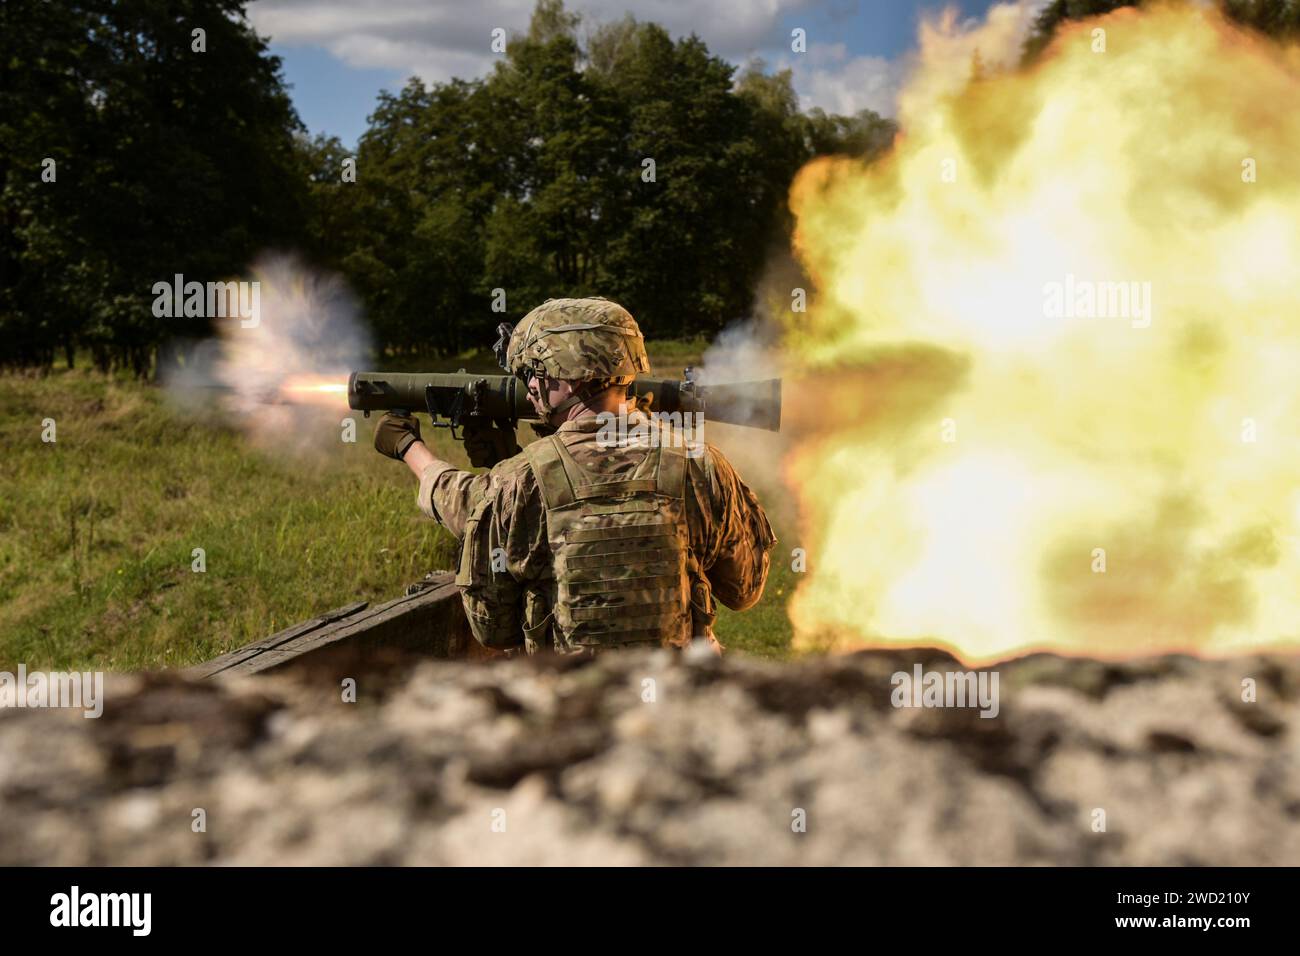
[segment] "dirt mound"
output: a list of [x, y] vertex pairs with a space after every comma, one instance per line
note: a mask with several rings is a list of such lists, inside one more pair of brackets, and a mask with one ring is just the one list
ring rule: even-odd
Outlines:
[[[65, 711], [0, 710], [0, 863], [9, 864], [1191, 864], [1300, 864], [1300, 659], [1254, 657], [1216, 663], [1173, 657], [1119, 664], [1036, 656], [1000, 666], [997, 716], [982, 718], [977, 708], [894, 707], [893, 674], [960, 669], [937, 652], [876, 652], [783, 665], [735, 659], [692, 662], [661, 652], [613, 655], [581, 664], [511, 660], [488, 666], [427, 662], [358, 676], [356, 703], [344, 702], [340, 684], [310, 674], [199, 684], [173, 674], [110, 677], [101, 720]], [[1257, 701], [1242, 700], [1246, 680], [1254, 682]]]

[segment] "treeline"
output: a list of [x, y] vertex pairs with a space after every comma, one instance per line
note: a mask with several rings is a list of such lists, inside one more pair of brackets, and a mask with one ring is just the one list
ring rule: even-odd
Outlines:
[[539, 4], [529, 33], [512, 41], [500, 64], [486, 79], [427, 87], [413, 80], [398, 96], [383, 96], [356, 155], [360, 190], [338, 181], [339, 144], [315, 141], [318, 170], [312, 207], [325, 217], [311, 226], [318, 250], [351, 279], [369, 307], [371, 321], [389, 347], [418, 349], [431, 344], [456, 350], [480, 337], [489, 304], [503, 289], [510, 318], [550, 296], [602, 294], [626, 303], [650, 334], [708, 333], [745, 314], [769, 249], [787, 227], [786, 194], [796, 170], [816, 153], [878, 151], [892, 139], [893, 126], [871, 112], [848, 118], [799, 113], [788, 73], [774, 76], [753, 69], [740, 76], [695, 37], [673, 40], [661, 27], [628, 19], [600, 27], [580, 45], [576, 19], [555, 3]]
[[160, 345], [174, 338], [206, 335], [206, 319], [154, 317], [152, 286], [178, 273], [200, 282], [238, 277], [262, 249], [297, 250], [310, 263], [341, 272], [360, 295], [380, 346], [396, 351], [458, 350], [480, 342], [495, 319], [513, 319], [550, 295], [603, 294], [625, 302], [653, 335], [712, 332], [745, 313], [768, 252], [788, 228], [785, 196], [796, 169], [814, 155], [835, 152], [869, 155], [889, 144], [894, 126], [870, 111], [850, 118], [799, 111], [788, 73], [737, 72], [694, 37], [674, 39], [657, 25], [626, 19], [597, 27], [580, 41], [578, 20], [556, 0], [539, 2], [527, 35], [514, 37], [486, 78], [427, 86], [414, 78], [396, 95], [383, 94], [354, 156], [334, 138], [307, 138], [288, 97], [277, 60], [244, 20], [244, 0], [6, 0], [0, 24], [0, 159], [5, 227], [0, 244], [0, 364], [46, 366], [85, 349], [101, 368], [126, 367], [145, 376]]
[[[163, 343], [210, 334], [208, 319], [155, 317], [152, 288], [178, 274], [202, 282], [239, 277], [263, 250], [299, 251], [308, 263], [340, 272], [360, 295], [379, 346], [392, 351], [457, 351], [484, 341], [484, 330], [553, 295], [605, 294], [629, 305], [650, 335], [707, 334], [746, 314], [768, 254], [788, 238], [787, 189], [796, 170], [815, 155], [842, 153], [868, 158], [889, 145], [895, 126], [869, 110], [849, 118], [799, 110], [788, 72], [737, 71], [694, 37], [673, 39], [661, 27], [628, 18], [584, 31], [559, 0], [540, 0], [526, 34], [512, 38], [489, 76], [428, 86], [415, 79], [397, 94], [383, 94], [354, 155], [333, 138], [308, 138], [293, 108], [276, 59], [243, 17], [247, 0], [4, 0], [0, 13], [0, 365], [46, 367], [84, 351], [103, 369], [124, 367], [147, 376]], [[1220, 0], [1231, 18], [1275, 36], [1300, 35], [1300, 0]], [[1133, 4], [1130, 0], [1052, 0], [1042, 11], [1024, 52], [1032, 60], [1063, 21]]]
[[[1300, 38], [1300, 0], [1217, 0], [1219, 7], [1228, 19], [1242, 26], [1281, 39]], [[1034, 26], [1024, 44], [1024, 59], [1029, 62], [1046, 48], [1058, 26], [1067, 21], [1103, 15], [1122, 7], [1142, 7], [1145, 0], [1049, 0], [1035, 19]], [[1184, 2], [1199, 2], [1199, 0], [1184, 0]]]
[[295, 133], [299, 124], [272, 57], [243, 19], [243, 3], [235, 0], [5, 0], [0, 6], [0, 174], [3, 178], [0, 241], [0, 363], [49, 366], [57, 356], [87, 349], [100, 367], [125, 366], [145, 375], [157, 345], [171, 335], [204, 333], [196, 323], [185, 329], [151, 314], [151, 286], [177, 273], [198, 279], [217, 279], [240, 273], [261, 247], [296, 243], [308, 214]]

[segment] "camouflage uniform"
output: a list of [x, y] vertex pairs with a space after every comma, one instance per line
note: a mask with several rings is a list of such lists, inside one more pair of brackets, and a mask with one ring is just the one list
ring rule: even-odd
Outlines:
[[[660, 424], [656, 442], [644, 428], [617, 436], [601, 433], [601, 421], [594, 415], [571, 420], [483, 474], [467, 473], [440, 461], [428, 467], [420, 479], [419, 506], [463, 541], [457, 578], [473, 633], [486, 647], [573, 652], [651, 644], [683, 646], [693, 638], [711, 638], [716, 599], [732, 609], [747, 609], [761, 596], [775, 539], [762, 507], [722, 454], [713, 445], [686, 451]], [[650, 370], [638, 328], [628, 312], [603, 299], [551, 300], [522, 319], [510, 341], [511, 369], [544, 367], [555, 378], [593, 382], [593, 388], [630, 383], [636, 371]], [[645, 421], [633, 410], [629, 425]]]

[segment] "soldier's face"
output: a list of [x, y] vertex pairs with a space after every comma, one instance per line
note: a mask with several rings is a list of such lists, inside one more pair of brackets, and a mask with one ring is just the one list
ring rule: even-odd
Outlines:
[[554, 408], [572, 394], [572, 386], [567, 382], [544, 376], [540, 377], [534, 374], [529, 376], [527, 383], [529, 399], [541, 419], [550, 423], [550, 417], [544, 410], [543, 398], [545, 398], [545, 405]]

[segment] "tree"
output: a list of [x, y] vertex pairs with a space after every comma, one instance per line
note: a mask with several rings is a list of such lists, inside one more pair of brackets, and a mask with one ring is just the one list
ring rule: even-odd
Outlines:
[[1292, 38], [1300, 35], [1300, 0], [1225, 0], [1224, 5], [1225, 11], [1230, 18], [1243, 25], [1278, 38]]
[[[205, 320], [154, 318], [152, 285], [178, 274], [201, 281], [233, 278], [267, 247], [293, 248], [324, 268], [341, 271], [363, 301], [378, 344], [394, 351], [458, 351], [490, 341], [496, 322], [516, 318], [547, 297], [600, 294], [624, 301], [651, 335], [708, 334], [749, 313], [758, 277], [791, 225], [785, 197], [796, 170], [815, 154], [839, 151], [870, 158], [891, 140], [894, 126], [870, 111], [849, 117], [800, 113], [789, 71], [769, 75], [756, 63], [740, 75], [694, 36], [674, 39], [661, 27], [626, 17], [579, 38], [580, 19], [557, 0], [540, 0], [527, 33], [512, 37], [502, 60], [486, 78], [428, 85], [415, 78], [397, 93], [382, 92], [354, 155], [333, 137], [307, 137], [289, 102], [275, 59], [243, 19], [244, 0], [8, 0], [1, 10], [0, 160], [6, 228], [0, 244], [0, 363], [50, 365], [59, 350], [89, 349], [98, 365], [147, 372], [159, 342], [208, 332]], [[41, 183], [41, 162], [49, 156], [57, 162], [58, 183]], [[505, 292], [506, 314], [494, 312], [498, 289]], [[195, 29], [204, 31], [204, 52], [195, 49]]]
[[[292, 137], [302, 129], [280, 78], [278, 62], [244, 20], [244, 0], [9, 0], [5, 5], [3, 75], [3, 205], [10, 230], [0, 251], [0, 325], [5, 343], [0, 362], [49, 364], [55, 347], [88, 346], [100, 367], [126, 366], [140, 376], [148, 373], [156, 345], [173, 334], [196, 336], [210, 331], [203, 320], [158, 319], [151, 314], [152, 286], [178, 273], [199, 281], [226, 279], [242, 271], [262, 246], [297, 243], [302, 234], [307, 201]], [[39, 180], [41, 158], [56, 159], [56, 182]]]
[[1027, 62], [1033, 60], [1047, 47], [1059, 26], [1068, 20], [1076, 20], [1105, 14], [1121, 7], [1139, 5], [1141, 0], [1050, 0], [1037, 17], [1023, 48], [1023, 60]]
[[[1121, 7], [1141, 5], [1142, 0], [1051, 0], [1038, 15], [1033, 28], [1024, 45], [1023, 58], [1026, 62], [1033, 60], [1047, 47], [1059, 26], [1068, 20], [1076, 20], [1105, 14]], [[1218, 0], [1219, 5], [1230, 20], [1277, 38], [1285, 38], [1300, 35], [1300, 0]]]

